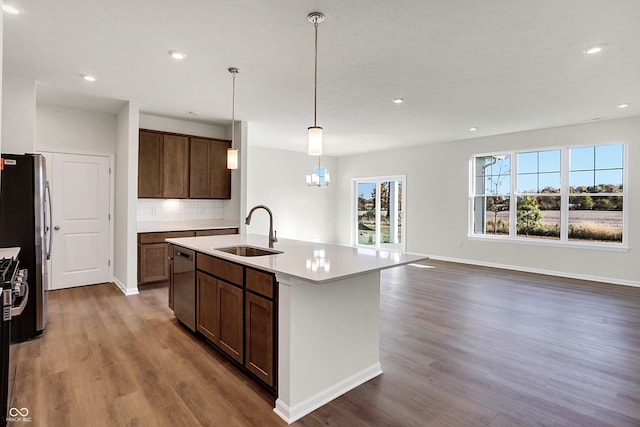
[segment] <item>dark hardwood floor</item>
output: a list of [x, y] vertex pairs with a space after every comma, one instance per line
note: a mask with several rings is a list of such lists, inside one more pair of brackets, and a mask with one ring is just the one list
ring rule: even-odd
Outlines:
[[[381, 307], [381, 363], [385, 373], [337, 399], [294, 424], [302, 426], [568, 426], [640, 426], [640, 289], [433, 261], [427, 261], [428, 269], [409, 266], [383, 272]], [[140, 295], [125, 297], [112, 283], [50, 292], [48, 328], [43, 338], [12, 346], [12, 356], [17, 362], [16, 394], [12, 406], [29, 408], [33, 426], [282, 426], [286, 424], [272, 412], [273, 399], [210, 347], [178, 325], [166, 304], [166, 288], [144, 288]]]

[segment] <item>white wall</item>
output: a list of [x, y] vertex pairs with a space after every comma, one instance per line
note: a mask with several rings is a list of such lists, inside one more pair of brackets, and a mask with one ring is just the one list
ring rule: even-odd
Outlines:
[[[336, 206], [337, 240], [349, 244], [351, 225], [351, 180], [355, 177], [403, 174], [407, 176], [406, 189], [407, 251], [428, 254], [432, 257], [480, 264], [626, 284], [640, 285], [640, 276], [638, 272], [640, 235], [640, 197], [636, 197], [640, 189], [640, 116], [630, 118], [473, 139], [343, 157], [338, 159], [339, 180], [336, 184], [338, 193]], [[473, 154], [512, 149], [540, 148], [548, 146], [609, 143], [627, 142], [629, 155], [626, 164], [628, 174], [626, 208], [630, 213], [628, 226], [628, 251], [619, 252], [602, 250], [471, 240], [467, 238], [468, 226], [469, 162]]]
[[[332, 185], [323, 188], [307, 187], [304, 176], [310, 173], [317, 164], [317, 158], [303, 153], [249, 146], [248, 150], [247, 169], [247, 211], [256, 205], [264, 204], [272, 210], [274, 217], [274, 228], [278, 231], [278, 236], [304, 240], [331, 243], [335, 242], [335, 228], [336, 188]], [[252, 218], [251, 225], [246, 228], [247, 233], [268, 235], [268, 215], [263, 211], [257, 211]], [[333, 177], [336, 172], [336, 158], [322, 156], [322, 166], [328, 168]]]
[[138, 132], [139, 110], [137, 104], [130, 102], [119, 113], [117, 117], [117, 139], [115, 165], [114, 230], [114, 280], [125, 294], [134, 294], [138, 292], [137, 287], [137, 185], [138, 163]]
[[83, 110], [43, 104], [37, 104], [36, 109], [36, 122], [35, 134], [36, 148], [41, 151], [45, 151], [87, 154], [112, 154], [116, 152], [117, 136], [117, 115], [113, 114]]
[[35, 81], [32, 79], [25, 79], [4, 73], [3, 75], [2, 96], [2, 127], [1, 131], [2, 145], [2, 152], [18, 154], [27, 153], [33, 153], [35, 150], [35, 110], [36, 100]]

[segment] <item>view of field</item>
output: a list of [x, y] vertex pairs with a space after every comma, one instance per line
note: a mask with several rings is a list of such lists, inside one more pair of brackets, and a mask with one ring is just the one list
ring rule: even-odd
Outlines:
[[[623, 211], [575, 210], [570, 210], [568, 222], [571, 229], [576, 231], [569, 236], [569, 240], [586, 240], [621, 241], [621, 237], [623, 221]], [[505, 235], [509, 233], [509, 211], [503, 211], [497, 212], [491, 211], [486, 211], [486, 234], [493, 234], [494, 230], [494, 219], [497, 223], [496, 234]], [[559, 231], [561, 210], [541, 210], [542, 218], [540, 222], [543, 228], [549, 229], [556, 226]], [[530, 237], [554, 237], [553, 233], [546, 235], [533, 235]], [[599, 235], [610, 236], [605, 238], [597, 238], [598, 233]], [[517, 235], [522, 236], [521, 231]], [[583, 230], [589, 231], [584, 234]], [[555, 238], [559, 237], [556, 232]]]

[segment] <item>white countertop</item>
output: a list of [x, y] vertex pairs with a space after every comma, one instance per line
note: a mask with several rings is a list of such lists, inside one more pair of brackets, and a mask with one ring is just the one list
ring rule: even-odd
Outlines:
[[0, 259], [5, 258], [11, 258], [14, 260], [16, 260], [20, 251], [20, 247], [12, 247], [10, 248], [0, 248]]
[[137, 233], [156, 232], [184, 231], [195, 230], [215, 229], [234, 228], [239, 228], [237, 221], [225, 220], [185, 220], [181, 221], [141, 221], [137, 222]]
[[273, 249], [282, 251], [281, 254], [252, 257], [242, 257], [214, 249], [238, 245], [245, 245], [268, 248], [268, 236], [237, 234], [230, 235], [180, 238], [167, 239], [168, 242], [207, 254], [248, 266], [275, 273], [279, 273], [299, 278], [314, 283], [321, 284], [344, 279], [350, 277], [394, 267], [426, 259], [426, 256], [404, 254], [396, 252], [364, 248], [308, 242], [281, 238], [274, 245]]

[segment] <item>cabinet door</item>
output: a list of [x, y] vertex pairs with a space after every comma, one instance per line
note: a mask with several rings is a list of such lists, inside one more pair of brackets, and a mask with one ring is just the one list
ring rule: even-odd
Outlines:
[[267, 384], [272, 387], [274, 386], [275, 369], [274, 356], [275, 349], [274, 336], [274, 302], [249, 292], [246, 292], [246, 298], [245, 321], [245, 342], [246, 354], [245, 367]]
[[190, 138], [190, 173], [189, 198], [195, 198], [205, 199], [210, 197], [210, 140], [201, 138]]
[[156, 243], [154, 244], [145, 244], [139, 245], [140, 250], [139, 267], [139, 279], [140, 283], [146, 283], [160, 281], [165, 281], [169, 278], [168, 271], [168, 243]]
[[219, 322], [220, 332], [218, 344], [220, 348], [237, 361], [242, 363], [243, 359], [243, 290], [231, 284], [218, 280], [219, 310]]
[[212, 140], [210, 142], [210, 190], [209, 197], [216, 199], [231, 199], [231, 171], [226, 166], [227, 149], [230, 147], [230, 143], [226, 141]]
[[196, 329], [211, 341], [217, 344], [219, 343], [219, 314], [218, 291], [218, 284], [216, 279], [201, 272], [197, 272], [197, 298], [196, 303], [197, 309], [196, 314], [197, 324]]
[[163, 138], [162, 134], [144, 131], [139, 131], [139, 153], [138, 176], [138, 198], [161, 198], [163, 194]]
[[163, 135], [163, 197], [168, 198], [189, 198], [189, 138], [184, 136], [170, 135]]

